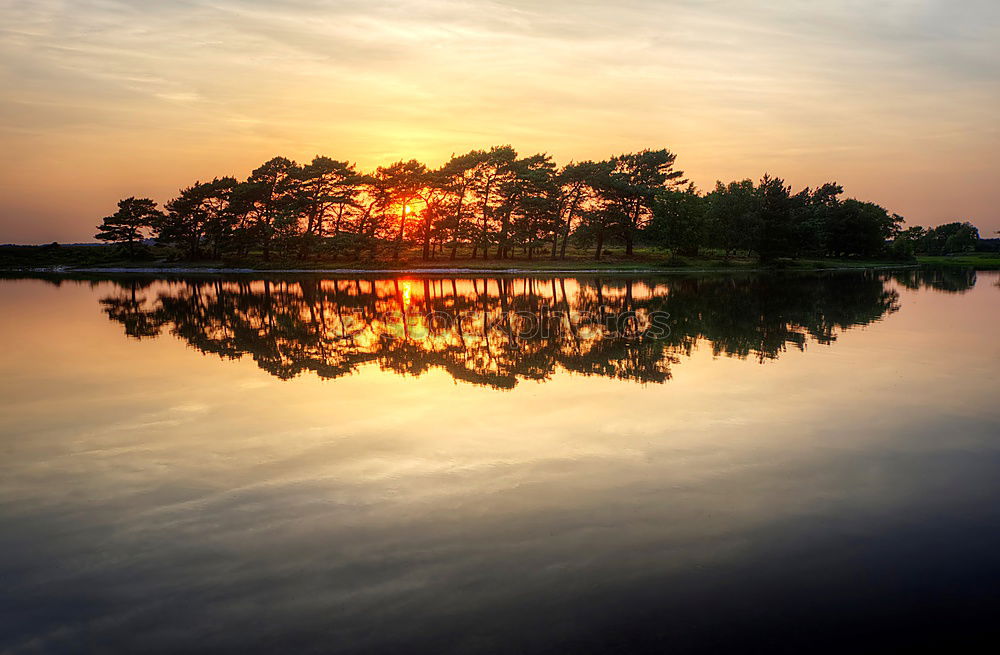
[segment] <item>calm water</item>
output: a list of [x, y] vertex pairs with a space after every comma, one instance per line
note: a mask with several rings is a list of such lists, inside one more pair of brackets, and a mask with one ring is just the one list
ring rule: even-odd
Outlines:
[[0, 652], [102, 652], [627, 653], [893, 650], [930, 643], [956, 650], [997, 633], [1000, 587], [1000, 279], [994, 273], [910, 273], [628, 278], [109, 279], [0, 279]]

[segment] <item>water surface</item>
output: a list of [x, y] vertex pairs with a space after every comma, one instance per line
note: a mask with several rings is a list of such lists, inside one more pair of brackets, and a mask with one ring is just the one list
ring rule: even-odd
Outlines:
[[0, 280], [0, 450], [0, 652], [143, 651], [418, 653], [716, 652], [721, 649], [866, 651], [932, 644], [954, 648], [991, 636], [1000, 602], [1000, 375], [998, 274], [900, 272], [752, 276], [457, 278], [53, 278]]

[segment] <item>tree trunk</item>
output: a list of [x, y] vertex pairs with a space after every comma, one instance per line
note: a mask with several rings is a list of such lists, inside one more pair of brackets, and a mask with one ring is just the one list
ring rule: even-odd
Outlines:
[[510, 210], [508, 210], [503, 213], [497, 255], [497, 259], [508, 259], [508, 252], [507, 241], [509, 229], [510, 217]]
[[464, 185], [461, 189], [456, 210], [454, 227], [451, 235], [452, 239], [452, 245], [450, 255], [450, 260], [455, 260], [457, 256], [457, 250], [459, 241], [459, 237], [461, 229], [462, 213], [465, 195], [465, 189]]
[[[482, 225], [480, 237], [483, 249], [483, 260], [488, 259], [488, 231], [489, 205], [490, 193], [493, 181], [491, 178], [486, 186], [482, 206]], [[472, 259], [475, 259], [475, 249], [474, 247]]]
[[553, 248], [553, 259], [556, 259], [556, 241], [558, 241], [559, 231], [562, 231], [562, 244], [559, 256], [560, 259], [565, 259], [568, 240], [572, 226], [572, 220], [575, 209], [579, 201], [580, 192], [576, 191], [568, 210], [565, 222], [560, 226], [561, 230], [558, 230], [555, 236]]
[[429, 215], [425, 220], [423, 251], [423, 260], [430, 260], [431, 249], [430, 232], [430, 219]]
[[633, 253], [633, 246], [635, 234], [637, 228], [639, 211], [640, 211], [639, 201], [636, 201], [636, 204], [629, 218], [626, 234], [626, 248], [625, 252], [626, 256], [631, 256]]
[[335, 236], [339, 235], [341, 227], [341, 222], [344, 209], [344, 205], [342, 203], [339, 207], [337, 217], [335, 222], [334, 235]]
[[393, 259], [398, 261], [401, 248], [404, 234], [406, 218], [406, 203], [404, 200], [401, 212], [400, 227], [394, 251]]

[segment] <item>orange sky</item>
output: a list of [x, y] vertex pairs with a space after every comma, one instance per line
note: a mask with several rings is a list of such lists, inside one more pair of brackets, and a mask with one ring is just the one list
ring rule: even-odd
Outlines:
[[356, 162], [365, 168], [411, 156], [435, 166], [453, 153], [509, 142], [524, 153], [548, 151], [562, 163], [648, 147], [667, 147], [678, 153], [678, 163], [699, 186], [772, 172], [798, 187], [837, 179], [851, 195], [878, 202], [918, 225], [970, 218], [987, 237], [1000, 228], [994, 180], [1000, 164], [1000, 4], [990, 0], [843, 0], [835, 3], [662, 0], [585, 1], [375, 0], [194, 0], [155, 4], [136, 0], [0, 0], [4, 19], [0, 29], [0, 242], [90, 241], [96, 224], [123, 195], [145, 195], [163, 201], [194, 180], [227, 174], [242, 176], [276, 153], [303, 161], [319, 153]]

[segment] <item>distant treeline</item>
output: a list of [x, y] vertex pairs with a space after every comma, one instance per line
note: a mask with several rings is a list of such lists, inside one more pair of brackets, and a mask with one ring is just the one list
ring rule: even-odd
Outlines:
[[842, 197], [843, 187], [833, 182], [795, 192], [777, 177], [718, 183], [710, 192], [699, 192], [675, 166], [675, 154], [665, 149], [623, 154], [601, 161], [574, 162], [559, 168], [546, 153], [522, 157], [510, 146], [499, 146], [454, 156], [439, 168], [431, 169], [416, 160], [401, 161], [365, 174], [350, 163], [320, 156], [305, 165], [277, 156], [253, 171], [246, 181], [227, 176], [187, 187], [161, 209], [151, 199], [130, 197], [120, 201], [116, 213], [103, 219], [96, 238], [125, 244], [130, 255], [139, 241], [149, 237], [175, 248], [180, 257], [243, 260], [253, 257], [291, 259], [397, 259], [405, 248], [417, 246], [424, 260], [459, 257], [507, 259], [515, 256], [565, 258], [568, 245], [592, 250], [598, 260], [610, 245], [622, 246], [629, 257], [638, 243], [691, 257], [708, 248], [727, 255], [751, 253], [763, 261], [800, 256], [865, 257], [909, 257], [918, 252], [937, 254], [975, 249], [979, 232], [969, 223], [954, 223], [931, 230], [902, 228], [903, 218], [874, 203]]

